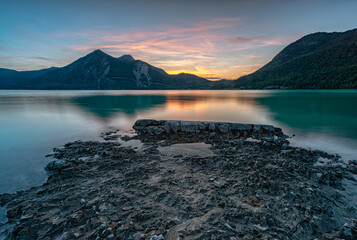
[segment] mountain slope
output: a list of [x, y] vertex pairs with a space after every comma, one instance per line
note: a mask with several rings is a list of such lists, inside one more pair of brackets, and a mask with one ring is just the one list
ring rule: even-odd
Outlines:
[[46, 73], [55, 69], [57, 68], [53, 67], [52, 68], [42, 69], [43, 70], [25, 71], [18, 71], [2, 68], [0, 68], [0, 89], [13, 89], [22, 88], [22, 87], [27, 85], [29, 81], [30, 81]]
[[[232, 88], [252, 88], [256, 89], [269, 88], [313, 89], [328, 89], [357, 88], [357, 28], [343, 33], [316, 33], [308, 35], [289, 45], [285, 48], [267, 64], [252, 74], [240, 77], [227, 85]], [[220, 86], [221, 88], [227, 86]]]
[[[115, 58], [99, 50], [96, 50], [91, 53], [62, 68], [52, 69], [29, 79], [21, 78], [18, 74], [16, 78], [23, 79], [22, 84], [11, 84], [24, 89], [199, 89], [210, 88], [211, 82], [206, 79], [190, 74], [169, 75], [163, 70], [140, 60], [135, 60], [131, 55], [124, 55], [118, 58]], [[0, 78], [0, 83], [4, 83], [2, 89], [7, 87], [14, 77], [10, 79], [5, 77], [11, 74], [15, 75], [22, 72], [13, 72], [10, 70], [4, 71], [3, 78]]]

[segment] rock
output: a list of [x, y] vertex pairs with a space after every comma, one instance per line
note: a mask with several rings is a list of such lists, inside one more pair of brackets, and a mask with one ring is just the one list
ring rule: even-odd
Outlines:
[[176, 133], [181, 130], [180, 123], [179, 121], [173, 121], [175, 120], [171, 121], [169, 120], [165, 122], [164, 128], [167, 134], [172, 133], [170, 132]]
[[349, 163], [348, 168], [351, 173], [356, 174], [357, 174], [357, 165]]
[[100, 211], [103, 212], [107, 211], [107, 207], [106, 207], [105, 203], [104, 203], [100, 205], [99, 208]]
[[181, 131], [186, 132], [192, 133], [196, 132], [197, 128], [198, 130], [197, 125], [192, 124], [192, 122], [186, 121], [182, 121], [181, 124]]
[[256, 132], [261, 132], [265, 131], [269, 132], [273, 132], [275, 131], [275, 127], [270, 125], [266, 125], [254, 124], [253, 127], [253, 131]]
[[341, 239], [349, 240], [353, 240], [353, 235], [351, 229], [350, 230], [348, 223], [347, 225], [345, 224], [341, 229], [339, 235], [339, 237], [343, 238]]
[[197, 122], [197, 128], [200, 130], [205, 130], [206, 128], [207, 123], [201, 122]]
[[218, 127], [219, 131], [222, 133], [228, 133], [229, 131], [229, 125], [227, 124], [220, 124]]
[[261, 231], [265, 231], [268, 230], [268, 227], [264, 227], [259, 225], [253, 225], [254, 227]]
[[208, 129], [213, 132], [216, 130], [216, 125], [213, 123], [209, 123], [209, 128]]
[[215, 180], [214, 183], [215, 186], [219, 188], [220, 188], [224, 185], [219, 181]]
[[209, 136], [210, 139], [213, 139], [217, 137], [217, 133], [216, 132], [212, 132]]
[[176, 172], [175, 171], [175, 168], [173, 167], [169, 167], [168, 169], [167, 167], [167, 172], [172, 173]]
[[146, 127], [152, 125], [157, 125], [158, 121], [151, 119], [140, 119], [136, 121], [134, 127]]
[[183, 132], [190, 133], [198, 133], [203, 131], [209, 133], [213, 132], [218, 131], [223, 134], [239, 133], [239, 135], [249, 136], [253, 132], [256, 134], [264, 133], [266, 135], [275, 136], [279, 137], [273, 141], [279, 143], [281, 142], [280, 137], [286, 139], [286, 137], [279, 128], [269, 125], [231, 123], [223, 122], [211, 122], [189, 121], [165, 120], [158, 121], [150, 119], [141, 119], [136, 122], [133, 127], [140, 136], [140, 134], [161, 135], [163, 130], [166, 134], [173, 133]]
[[150, 240], [163, 240], [164, 238], [162, 234], [158, 235], [155, 235], [151, 236]]
[[270, 147], [271, 145], [272, 144], [266, 141], [263, 141], [263, 144], [262, 145], [266, 147]]
[[56, 240], [63, 240], [70, 239], [67, 237], [69, 237], [67, 232], [64, 232], [64, 233], [57, 237]]
[[229, 229], [231, 230], [235, 230], [227, 223], [223, 224]]
[[164, 133], [166, 131], [164, 129], [160, 128], [156, 128], [156, 130], [155, 128], [153, 132], [154, 134], [155, 135], [160, 135]]
[[126, 142], [130, 140], [131, 138], [127, 135], [120, 137], [120, 139]]
[[3, 206], [12, 200], [15, 196], [13, 194], [3, 193], [5, 194], [1, 194], [0, 197], [0, 204], [1, 208]]
[[48, 165], [44, 168], [49, 171], [53, 171], [60, 170], [69, 166], [70, 165], [69, 163], [64, 161], [65, 160], [54, 160], [47, 164]]
[[272, 137], [264, 137], [263, 140], [269, 143], [275, 143], [275, 139]]
[[350, 228], [355, 232], [357, 233], [357, 220], [356, 219], [352, 219], [350, 224]]
[[253, 128], [254, 127], [250, 124], [246, 124], [232, 123], [231, 126], [230, 125], [232, 131], [248, 132], [251, 132]]

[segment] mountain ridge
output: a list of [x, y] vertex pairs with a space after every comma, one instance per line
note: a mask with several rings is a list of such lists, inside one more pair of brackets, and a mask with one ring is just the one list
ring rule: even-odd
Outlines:
[[319, 32], [306, 35], [294, 42], [290, 44], [275, 56], [272, 60], [256, 71], [250, 74], [241, 77], [228, 83], [218, 84], [216, 88], [234, 89], [238, 88], [251, 89], [347, 89], [357, 89], [357, 29], [353, 29], [345, 32], [335, 32], [329, 33], [323, 32]]
[[63, 67], [36, 71], [26, 71], [31, 74], [24, 75], [20, 72], [14, 70], [4, 69], [0, 71], [0, 89], [69, 89], [101, 90], [122, 89], [209, 89], [213, 83], [210, 81], [192, 74], [181, 74], [171, 75], [167, 73], [162, 69], [153, 66], [143, 61], [134, 59], [131, 55], [126, 54], [120, 57], [116, 58], [98, 49], [86, 55]]

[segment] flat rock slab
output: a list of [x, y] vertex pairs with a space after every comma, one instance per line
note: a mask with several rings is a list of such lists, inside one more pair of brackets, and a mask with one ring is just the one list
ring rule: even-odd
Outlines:
[[249, 135], [253, 133], [269, 133], [274, 136], [284, 136], [281, 129], [275, 127], [271, 125], [251, 124], [220, 122], [191, 121], [165, 120], [141, 119], [136, 121], [133, 127], [138, 134], [143, 134], [156, 135], [169, 134], [181, 132], [186, 133], [204, 133], [202, 132], [210, 133], [214, 132], [224, 134], [234, 134]]

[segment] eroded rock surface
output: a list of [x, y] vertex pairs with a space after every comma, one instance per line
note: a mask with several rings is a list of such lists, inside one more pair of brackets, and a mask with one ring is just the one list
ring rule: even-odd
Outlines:
[[[239, 125], [223, 123], [141, 120], [134, 127], [139, 135], [127, 139], [139, 140], [144, 144], [140, 149], [122, 145], [114, 136], [103, 142], [72, 142], [54, 150], [53, 157], [59, 159], [47, 166], [49, 177], [44, 185], [15, 193], [0, 195], [0, 205], [6, 205], [8, 222], [0, 228], [1, 236], [7, 239], [231, 239], [355, 239], [357, 235], [356, 218], [356, 204], [345, 195], [346, 189], [356, 189], [355, 161], [350, 161], [348, 165], [343, 165], [338, 156], [319, 151], [290, 147], [284, 134], [278, 129], [271, 126], [261, 126], [255, 132], [256, 125]], [[183, 152], [182, 146], [193, 142], [200, 147], [209, 145], [213, 154], [198, 155], [193, 148]], [[325, 158], [322, 164], [315, 164]]]

